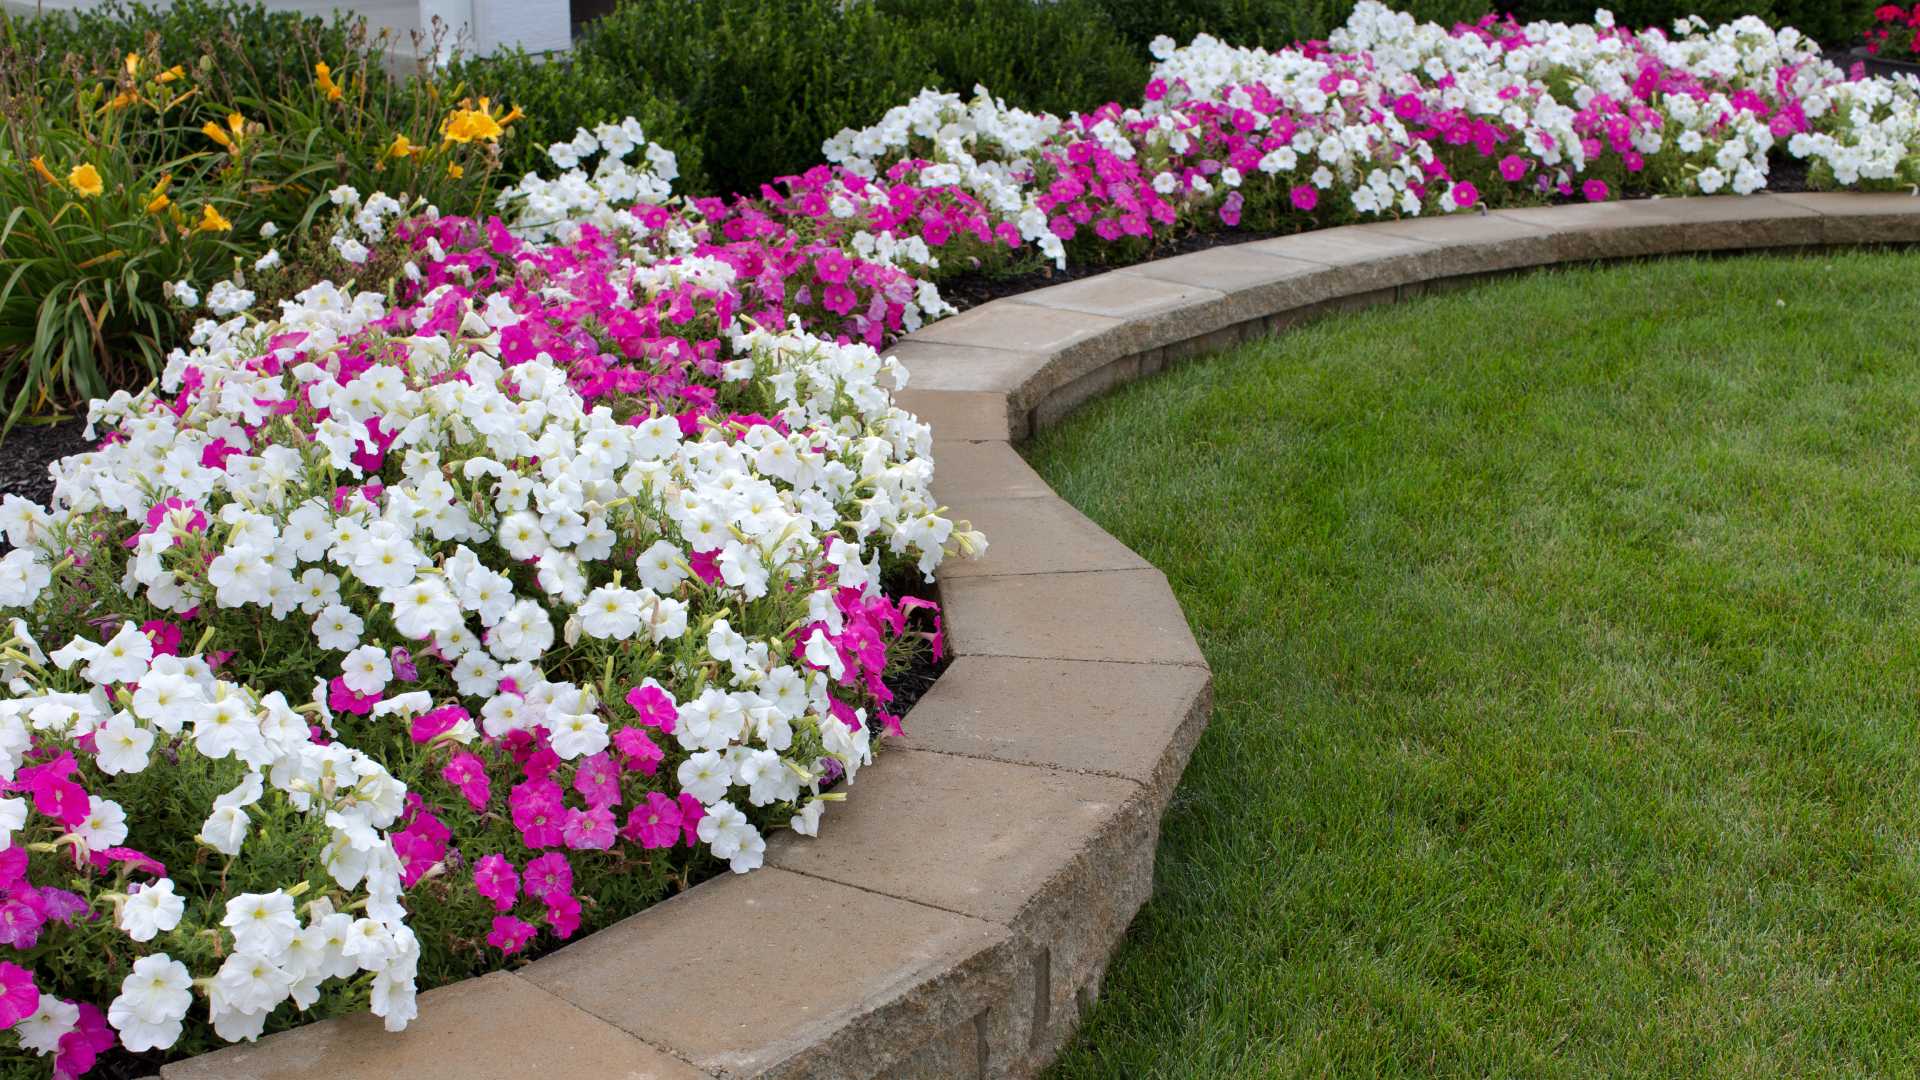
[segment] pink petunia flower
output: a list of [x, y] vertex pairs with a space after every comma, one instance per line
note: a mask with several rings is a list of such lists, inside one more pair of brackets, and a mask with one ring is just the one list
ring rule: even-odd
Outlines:
[[636, 806], [630, 813], [623, 833], [646, 849], [659, 849], [673, 846], [681, 836], [682, 816], [679, 804], [673, 799], [659, 792], [649, 792], [644, 806]]
[[578, 899], [570, 895], [550, 897], [546, 901], [548, 922], [557, 937], [563, 940], [569, 939], [578, 929], [581, 923], [582, 906]]
[[512, 862], [503, 855], [496, 853], [484, 857], [475, 865], [474, 876], [475, 889], [483, 896], [492, 901], [497, 911], [505, 912], [512, 907], [519, 894], [520, 880]]
[[486, 808], [490, 800], [490, 786], [483, 759], [471, 752], [462, 750], [455, 753], [441, 772], [442, 778], [459, 792], [475, 812], [480, 812]]
[[[613, 806], [621, 800], [620, 767], [609, 753], [604, 751], [581, 758], [577, 766], [572, 786], [586, 801], [590, 808], [598, 809]], [[637, 730], [629, 728], [622, 731], [633, 731], [638, 734]]]
[[487, 937], [487, 942], [509, 955], [519, 952], [530, 942], [537, 932], [537, 928], [532, 925], [512, 916], [500, 915], [494, 918], [491, 929]]
[[612, 847], [617, 835], [615, 820], [612, 810], [607, 808], [595, 808], [584, 810], [569, 807], [562, 829], [563, 838], [567, 847], [576, 850], [606, 850]]
[[545, 900], [554, 896], [569, 895], [572, 889], [573, 877], [570, 864], [562, 853], [552, 852], [535, 858], [526, 865], [523, 880], [523, 887], [529, 896]]
[[0, 1029], [10, 1028], [20, 1020], [35, 1013], [39, 1006], [40, 991], [35, 987], [31, 974], [24, 968], [10, 962], [0, 962]]

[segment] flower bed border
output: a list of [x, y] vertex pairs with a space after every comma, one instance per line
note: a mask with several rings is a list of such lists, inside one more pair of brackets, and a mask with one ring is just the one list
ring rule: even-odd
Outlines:
[[366, 1015], [329, 1020], [162, 1068], [163, 1080], [274, 1079], [322, 1075], [426, 1080], [537, 1075], [563, 1062], [570, 1073], [599, 1078], [1029, 1076], [1056, 1055], [1098, 990], [1108, 958], [1151, 889], [1159, 821], [1211, 708], [1211, 675], [1163, 575], [1056, 496], [1013, 448], [1094, 396], [1170, 364], [1316, 317], [1535, 266], [1702, 252], [1920, 243], [1920, 198], [1880, 193], [1668, 199], [1565, 206], [1360, 225], [1205, 250], [995, 301], [921, 330], [894, 347], [914, 375], [899, 401], [935, 427], [938, 496], [993, 539], [986, 559], [946, 567], [940, 587], [956, 662], [907, 717], [908, 738], [893, 741], [818, 840], [771, 842], [764, 871], [714, 879], [529, 965], [427, 992], [414, 1025], [392, 1036]]

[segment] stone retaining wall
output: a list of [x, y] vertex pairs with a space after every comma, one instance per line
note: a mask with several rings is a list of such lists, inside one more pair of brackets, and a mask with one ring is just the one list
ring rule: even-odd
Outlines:
[[1107, 960], [1150, 891], [1159, 821], [1212, 705], [1207, 667], [1163, 575], [1056, 496], [1012, 447], [1099, 393], [1173, 363], [1328, 312], [1394, 300], [1431, 288], [1544, 264], [1696, 252], [1920, 242], [1920, 199], [1900, 195], [1836, 194], [1672, 199], [1543, 208], [1345, 227], [1176, 257], [997, 301], [928, 327], [894, 347], [913, 374], [900, 402], [934, 425], [939, 497], [991, 538], [990, 555], [974, 564], [949, 563], [940, 586], [955, 663], [907, 716], [907, 739], [890, 741], [814, 841], [784, 835], [770, 843], [764, 871], [719, 877], [524, 967], [427, 992], [408, 1031], [390, 1036], [369, 1016], [327, 1021], [165, 1067], [164, 1080], [288, 1080], [315, 1076], [428, 1080], [561, 1075], [585, 1078], [971, 1078], [1033, 1075], [1057, 1053], [1098, 990]]

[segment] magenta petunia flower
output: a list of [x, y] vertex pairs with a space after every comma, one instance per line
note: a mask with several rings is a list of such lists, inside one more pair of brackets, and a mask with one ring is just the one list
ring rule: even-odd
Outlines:
[[[586, 800], [589, 807], [597, 809], [618, 804], [621, 795], [620, 782], [620, 767], [611, 755], [603, 751], [580, 759], [577, 765], [572, 787]], [[637, 729], [623, 729], [638, 734]]]
[[1586, 181], [1582, 186], [1582, 194], [1588, 202], [1597, 202], [1604, 201], [1609, 197], [1610, 191], [1608, 185], [1603, 181], [1595, 179]]
[[641, 723], [658, 729], [664, 734], [674, 734], [678, 711], [673, 698], [658, 686], [649, 683], [633, 687], [626, 696], [626, 701], [638, 714]]
[[1310, 185], [1295, 185], [1290, 192], [1290, 200], [1293, 207], [1301, 212], [1310, 212], [1316, 208], [1319, 200], [1318, 190]]
[[542, 899], [571, 893], [573, 881], [571, 865], [562, 853], [553, 852], [538, 857], [527, 863], [523, 877], [523, 887], [529, 896]]
[[654, 775], [660, 762], [664, 760], [664, 751], [638, 728], [629, 727], [620, 729], [612, 734], [613, 747], [623, 756], [623, 767], [629, 770], [637, 771], [649, 776]]
[[490, 800], [490, 786], [484, 762], [479, 756], [468, 751], [456, 751], [441, 772], [441, 777], [458, 791], [475, 812], [484, 811]]
[[615, 820], [612, 810], [607, 808], [595, 808], [584, 810], [569, 807], [562, 829], [563, 839], [568, 848], [578, 850], [606, 850], [612, 847], [617, 835]]
[[40, 992], [35, 986], [30, 973], [24, 968], [10, 962], [0, 961], [0, 1029], [10, 1028], [20, 1020], [35, 1013], [39, 1006]]
[[497, 911], [503, 912], [510, 909], [519, 895], [520, 881], [512, 862], [503, 855], [496, 853], [485, 856], [476, 864], [474, 872], [474, 884], [477, 891], [483, 896], [492, 901]]
[[491, 929], [487, 937], [487, 942], [509, 955], [519, 952], [530, 942], [537, 932], [537, 928], [532, 925], [512, 916], [500, 915], [494, 918]]
[[557, 937], [563, 940], [569, 939], [578, 929], [581, 923], [582, 906], [578, 899], [570, 895], [551, 897], [546, 900], [548, 924]]
[[673, 799], [659, 792], [649, 792], [644, 806], [636, 806], [630, 813], [623, 833], [646, 849], [659, 849], [673, 846], [681, 836], [682, 816], [679, 804]]

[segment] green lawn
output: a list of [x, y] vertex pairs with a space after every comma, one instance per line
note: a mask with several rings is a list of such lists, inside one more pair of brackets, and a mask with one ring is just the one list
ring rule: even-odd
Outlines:
[[1029, 456], [1058, 491], [1168, 574], [1216, 674], [1217, 710], [1163, 826], [1156, 896], [1139, 917], [1058, 1077], [1909, 1075], [1920, 1069], [1920, 329], [1920, 256], [1844, 255], [1662, 263], [1542, 274], [1314, 324], [1126, 388], [1036, 441]]

